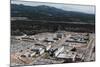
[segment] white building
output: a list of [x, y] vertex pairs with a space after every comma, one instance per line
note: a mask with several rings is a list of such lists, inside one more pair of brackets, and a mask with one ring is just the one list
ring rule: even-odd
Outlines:
[[51, 45], [47, 45], [46, 48], [47, 52], [49, 49], [50, 51]]
[[39, 46], [35, 46], [31, 48], [31, 51], [35, 52], [37, 52], [35, 53], [40, 55], [44, 53], [45, 51], [45, 50], [44, 46], [37, 45]]
[[52, 42], [50, 43], [55, 42], [57, 41], [52, 39], [54, 38], [53, 37], [49, 37], [44, 40], [46, 42]]
[[36, 54], [36, 52], [33, 52], [29, 55], [32, 57], [34, 57]]
[[60, 55], [58, 54], [64, 51], [64, 46], [63, 46], [59, 48], [58, 49], [58, 50], [54, 52], [54, 55], [56, 56]]
[[64, 45], [60, 47], [54, 52], [55, 57], [57, 57], [60, 53], [65, 52], [70, 52], [73, 48], [74, 47]]
[[76, 53], [71, 51], [67, 52], [63, 52], [58, 55], [57, 58], [66, 59], [72, 59], [72, 61], [75, 61]]

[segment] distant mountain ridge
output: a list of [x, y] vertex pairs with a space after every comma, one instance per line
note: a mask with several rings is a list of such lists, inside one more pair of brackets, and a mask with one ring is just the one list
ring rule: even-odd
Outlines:
[[40, 20], [55, 21], [59, 21], [74, 22], [79, 22], [94, 23], [95, 21], [95, 15], [93, 14], [88, 14], [79, 12], [69, 11], [64, 11], [64, 10], [53, 7], [48, 6], [44, 5], [36, 6], [31, 6], [21, 5], [15, 4], [11, 4], [11, 16], [14, 17], [26, 17], [33, 20]]

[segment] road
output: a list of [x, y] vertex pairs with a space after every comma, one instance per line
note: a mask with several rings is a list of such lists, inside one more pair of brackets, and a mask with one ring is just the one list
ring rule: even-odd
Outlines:
[[59, 48], [63, 43], [64, 45], [65, 41], [72, 35], [67, 35], [67, 36], [63, 38], [57, 42], [53, 44], [50, 45], [52, 45], [52, 49], [54, 49]]
[[93, 56], [93, 49], [95, 45], [95, 41], [94, 37], [93, 37], [88, 44], [87, 49], [86, 47], [86, 51], [84, 55], [84, 61], [90, 61], [91, 59], [92, 54]]

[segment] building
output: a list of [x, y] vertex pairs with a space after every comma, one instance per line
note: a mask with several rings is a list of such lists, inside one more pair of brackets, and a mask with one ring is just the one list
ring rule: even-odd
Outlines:
[[57, 41], [52, 39], [54, 38], [53, 37], [49, 37], [45, 39], [44, 42], [49, 42], [53, 43]]
[[47, 45], [46, 47], [46, 51], [50, 50], [52, 46], [51, 45]]
[[54, 53], [55, 56], [57, 56], [62, 52], [67, 52], [71, 51], [74, 47], [66, 45], [63, 45], [59, 47]]
[[57, 34], [57, 38], [63, 38], [64, 37], [64, 33], [57, 33], [56, 36]]
[[45, 51], [45, 50], [44, 46], [40, 45], [42, 46], [38, 45], [36, 47], [36, 45], [30, 49], [32, 50], [30, 51], [37, 52], [35, 53], [40, 55], [44, 53]]
[[60, 55], [58, 54], [64, 51], [64, 46], [63, 46], [59, 48], [54, 52], [55, 57], [56, 56]]
[[74, 40], [69, 39], [71, 40], [66, 40], [66, 42], [70, 42], [79, 43], [87, 43], [87, 41], [82, 39], [78, 39], [76, 40], [72, 39]]
[[67, 32], [63, 31], [58, 31], [57, 30], [56, 35], [57, 38], [61, 38], [66, 37], [66, 34], [65, 33]]
[[71, 51], [67, 52], [61, 52], [56, 58], [69, 60], [71, 61], [75, 61], [76, 53]]
[[22, 40], [21, 36], [16, 36], [15, 39], [18, 40]]
[[87, 40], [85, 36], [83, 37], [84, 36], [75, 35], [70, 37], [66, 40], [66, 42], [70, 42], [81, 43], [87, 43], [87, 42], [88, 38]]
[[46, 40], [44, 39], [46, 38], [42, 37], [37, 39], [40, 41]]
[[29, 55], [32, 57], [34, 57], [36, 54], [36, 52], [33, 52]]
[[60, 46], [54, 53], [54, 55], [57, 59], [61, 59], [68, 60], [68, 62], [72, 62], [76, 60], [75, 59], [77, 54], [74, 50], [73, 52], [72, 50], [74, 47], [66, 45], [64, 45]]

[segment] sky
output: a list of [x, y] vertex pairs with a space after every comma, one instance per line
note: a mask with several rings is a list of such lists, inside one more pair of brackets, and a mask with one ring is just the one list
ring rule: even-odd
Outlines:
[[66, 11], [74, 11], [86, 13], [93, 14], [95, 14], [95, 6], [91, 5], [80, 5], [76, 4], [78, 5], [72, 4], [62, 4], [58, 3], [60, 4], [56, 3], [58, 4], [53, 3], [49, 3], [41, 2], [27, 1], [20, 1], [12, 0], [11, 3], [14, 4], [21, 4], [30, 6], [34, 6], [45, 5], [58, 8]]

